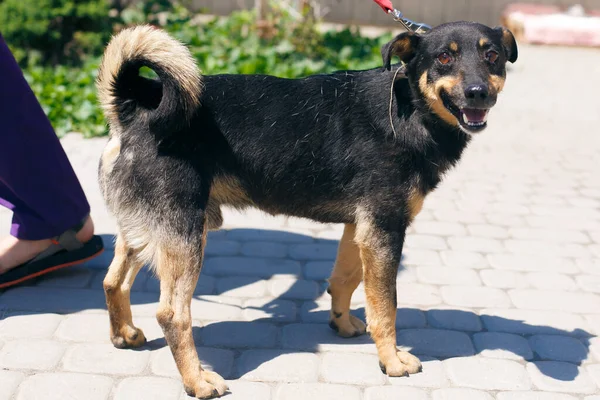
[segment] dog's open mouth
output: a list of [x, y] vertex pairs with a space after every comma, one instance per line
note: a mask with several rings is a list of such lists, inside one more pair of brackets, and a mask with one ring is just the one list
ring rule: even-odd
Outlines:
[[442, 92], [441, 96], [444, 105], [458, 120], [462, 128], [469, 133], [476, 133], [484, 130], [487, 126], [487, 120], [489, 109], [461, 108], [454, 104], [447, 93]]

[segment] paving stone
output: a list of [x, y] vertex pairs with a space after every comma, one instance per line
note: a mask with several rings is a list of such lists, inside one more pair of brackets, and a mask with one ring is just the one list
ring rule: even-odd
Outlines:
[[106, 306], [104, 292], [100, 290], [76, 289], [69, 289], [69, 295], [65, 297], [65, 290], [61, 288], [29, 287], [26, 286], [14, 288], [1, 295], [0, 300], [6, 309], [15, 310], [64, 313], [75, 312], [84, 310], [91, 311], [105, 310]]
[[425, 221], [417, 221], [412, 225], [416, 233], [421, 234], [428, 234], [442, 236], [462, 236], [466, 235], [466, 231], [463, 225], [459, 223], [453, 222]]
[[201, 329], [200, 336], [204, 345], [212, 347], [247, 348], [270, 348], [275, 347], [277, 341], [279, 329], [272, 324], [253, 322], [237, 322], [231, 321], [229, 322], [218, 322], [207, 325]]
[[206, 257], [215, 256], [234, 256], [239, 254], [242, 246], [239, 242], [230, 240], [212, 240], [208, 239], [207, 244], [205, 248], [204, 253]]
[[501, 226], [490, 225], [486, 224], [473, 224], [466, 226], [470, 234], [475, 237], [481, 237], [495, 239], [504, 239], [510, 236], [507, 229]]
[[310, 261], [329, 260], [334, 261], [337, 255], [338, 245], [336, 244], [314, 243], [312, 244], [294, 244], [289, 246], [289, 256], [295, 260]]
[[551, 310], [580, 313], [594, 313], [600, 310], [600, 296], [590, 293], [566, 292], [551, 290], [516, 289], [509, 291], [509, 295], [514, 304], [519, 308], [538, 310]]
[[6, 370], [0, 370], [0, 382], [2, 383], [0, 386], [0, 399], [11, 399], [13, 393], [15, 393], [18, 386], [25, 376], [24, 374], [19, 372]]
[[447, 357], [466, 356], [474, 354], [474, 349], [469, 336], [461, 332], [449, 331], [433, 329], [409, 329], [398, 332], [398, 345], [409, 348], [411, 353], [439, 357]]
[[522, 216], [501, 214], [486, 214], [485, 218], [486, 218], [487, 222], [494, 225], [505, 227], [526, 226], [525, 221]]
[[443, 264], [449, 267], [477, 269], [489, 268], [489, 264], [487, 260], [480, 254], [475, 252], [469, 251], [464, 251], [450, 250], [440, 252]]
[[181, 393], [183, 389], [182, 383], [177, 380], [158, 377], [136, 377], [125, 379], [117, 386], [114, 400], [128, 400], [137, 398], [147, 400], [177, 400], [181, 397]]
[[535, 335], [530, 338], [529, 342], [534, 352], [543, 360], [564, 361], [576, 363], [580, 363], [588, 358], [588, 350], [578, 339], [570, 337], [551, 335]]
[[261, 258], [235, 257], [214, 257], [206, 259], [203, 272], [215, 276], [253, 276], [263, 278], [270, 278], [274, 276], [300, 276], [301, 272], [301, 267], [299, 262], [293, 260]]
[[421, 284], [410, 283], [408, 284], [397, 284], [397, 299], [399, 304], [410, 304], [427, 306], [430, 305], [439, 305], [442, 301], [438, 288], [434, 286]]
[[270, 386], [263, 383], [242, 381], [240, 380], [231, 380], [226, 382], [229, 388], [229, 394], [227, 394], [226, 400], [270, 400], [272, 390]]
[[66, 341], [83, 342], [110, 343], [110, 323], [108, 315], [100, 314], [75, 314], [66, 316], [56, 331], [56, 337], [62, 341]]
[[497, 394], [497, 400], [576, 400], [576, 398], [572, 396], [565, 394], [554, 393], [536, 392], [503, 392]]
[[251, 381], [278, 382], [316, 382], [318, 378], [318, 372], [320, 361], [316, 354], [284, 351], [278, 350], [246, 350], [240, 357], [237, 363], [238, 375], [243, 379]]
[[510, 229], [511, 236], [516, 239], [523, 239], [542, 240], [550, 242], [569, 243], [578, 243], [585, 244], [590, 242], [590, 239], [584, 234], [575, 230], [557, 229], [525, 228], [521, 228], [515, 227]]
[[365, 390], [364, 400], [380, 400], [399, 399], [422, 400], [429, 400], [429, 396], [424, 390], [408, 387], [380, 386], [382, 387], [370, 387]]
[[445, 286], [441, 288], [441, 293], [445, 303], [452, 305], [464, 307], [476, 307], [480, 308], [489, 307], [510, 307], [511, 303], [505, 292], [499, 289], [487, 287], [463, 286]]
[[485, 357], [517, 360], [529, 360], [533, 358], [533, 353], [527, 340], [521, 336], [511, 334], [491, 332], [478, 333], [473, 336], [473, 340], [477, 353]]
[[527, 274], [527, 278], [531, 287], [543, 290], [556, 290], [573, 291], [578, 289], [578, 287], [574, 280], [570, 276], [562, 274], [549, 272], [533, 272]]
[[191, 306], [192, 319], [215, 321], [213, 320], [231, 320], [240, 319], [242, 316], [242, 301], [239, 299], [221, 296], [197, 296], [192, 299]]
[[150, 355], [149, 351], [145, 350], [129, 350], [117, 349], [111, 344], [77, 344], [68, 348], [63, 359], [63, 367], [65, 371], [105, 374], [124, 375], [134, 375], [139, 374], [146, 368]]
[[420, 282], [427, 284], [452, 285], [469, 285], [478, 286], [482, 284], [476, 271], [468, 269], [463, 269], [443, 267], [421, 267], [417, 269], [417, 275]]
[[407, 250], [407, 253], [411, 249], [439, 250], [445, 250], [449, 248], [444, 237], [431, 235], [414, 234], [410, 234], [406, 236], [404, 246]]
[[576, 278], [578, 285], [584, 290], [588, 292], [596, 293], [600, 293], [600, 275], [578, 275]]
[[[204, 347], [197, 347], [196, 349], [203, 369], [214, 371], [226, 379], [231, 376], [234, 359], [234, 353], [229, 350]], [[180, 379], [180, 375], [169, 347], [164, 347], [158, 350], [152, 351], [151, 366], [152, 373], [156, 375]]]
[[332, 383], [347, 384], [351, 384], [363, 386], [368, 385], [382, 385], [387, 382], [387, 378], [381, 371], [379, 367], [379, 359], [377, 355], [353, 353], [326, 353], [323, 357], [321, 368], [321, 376], [324, 381]]
[[463, 210], [450, 209], [446, 210], [437, 210], [433, 211], [436, 220], [444, 222], [457, 222], [471, 224], [485, 223], [486, 222], [485, 218], [483, 214], [479, 212], [471, 212]]
[[21, 339], [19, 340], [7, 341], [0, 350], [0, 368], [11, 369], [22, 369], [45, 370], [54, 368], [59, 362], [66, 348], [66, 344], [51, 340], [44, 340]]
[[[215, 293], [216, 280], [214, 277], [201, 273], [194, 291], [194, 295], [211, 295]], [[149, 292], [158, 293], [160, 292], [160, 284], [159, 280], [152, 276], [149, 276], [145, 284], [144, 290]]]
[[296, 305], [292, 301], [269, 298], [256, 298], [245, 301], [244, 306], [243, 315], [245, 319], [250, 321], [261, 320], [284, 322], [296, 321]]
[[505, 270], [522, 271], [529, 271], [552, 272], [572, 274], [578, 272], [578, 269], [572, 261], [565, 258], [551, 257], [544, 255], [498, 254], [489, 254], [488, 258], [493, 268]]
[[595, 364], [591, 365], [587, 365], [587, 371], [590, 375], [598, 387], [600, 387], [600, 364]]
[[525, 288], [530, 287], [527, 278], [524, 274], [519, 272], [492, 269], [480, 270], [480, 275], [483, 282], [486, 286], [502, 289]]
[[587, 317], [586, 315], [586, 320], [591, 328], [591, 333], [598, 335], [600, 335], [600, 315], [588, 315]]
[[600, 338], [598, 337], [594, 337], [587, 339], [588, 338], [583, 339], [583, 342], [588, 344], [589, 349], [591, 353], [595, 356], [596, 359], [600, 361]]
[[63, 318], [63, 317], [56, 314], [48, 314], [44, 313], [38, 314], [29, 314], [17, 314], [9, 315], [0, 322], [0, 338], [32, 339], [51, 338]]
[[550, 361], [538, 361], [527, 364], [527, 370], [535, 386], [542, 391], [586, 394], [594, 394], [597, 388], [592, 379], [583, 368], [569, 363]]
[[299, 243], [314, 242], [314, 239], [310, 236], [305, 235], [292, 232], [277, 230], [253, 229], [233, 229], [227, 233], [227, 238], [234, 240], [247, 241], [261, 241], [287, 243]]
[[454, 385], [461, 387], [485, 390], [527, 390], [531, 388], [531, 383], [524, 367], [516, 362], [507, 360], [492, 359], [480, 357], [469, 357], [467, 358], [454, 358], [443, 361], [448, 376]]
[[425, 356], [419, 356], [419, 358], [423, 367], [423, 370], [417, 374], [414, 374], [407, 377], [390, 377], [389, 380], [393, 386], [408, 386], [426, 388], [439, 388], [449, 386], [449, 382], [447, 378], [441, 361], [431, 357]]
[[493, 397], [489, 394], [485, 392], [477, 390], [472, 389], [454, 388], [448, 388], [444, 389], [439, 389], [434, 391], [432, 395], [433, 400], [493, 400]]
[[582, 316], [566, 312], [554, 311], [525, 310], [509, 309], [483, 309], [480, 314], [483, 324], [489, 331], [514, 333], [521, 334], [556, 334], [574, 336], [589, 336], [590, 334], [587, 324]]
[[242, 255], [250, 257], [282, 258], [286, 257], [288, 250], [288, 245], [280, 243], [265, 241], [260, 242], [247, 242], [242, 245], [241, 251]]
[[282, 343], [282, 347], [286, 349], [314, 352], [348, 352], [377, 354], [377, 350], [373, 341], [368, 335], [364, 335], [352, 338], [343, 338], [339, 336], [326, 324], [314, 324], [304, 323], [302, 324], [292, 324], [288, 325], [283, 328]]
[[280, 384], [275, 391], [274, 398], [278, 400], [304, 400], [308, 399], [315, 400], [361, 400], [361, 393], [359, 389], [351, 386], [338, 385], [319, 383], [306, 383], [302, 384]]
[[46, 400], [80, 399], [93, 400], [105, 400], [109, 398], [113, 384], [113, 380], [105, 376], [97, 375], [59, 372], [61, 373], [42, 373], [31, 376], [24, 380], [19, 389], [17, 400], [26, 400], [42, 398]]
[[[80, 265], [84, 268], [89, 268], [97, 270], [107, 271], [109, 266], [113, 260], [114, 256], [114, 249], [105, 249], [101, 254], [90, 260]], [[103, 242], [106, 243], [106, 241]]]
[[[143, 269], [137, 275], [131, 288], [131, 292], [141, 292], [146, 291], [147, 281], [150, 279], [156, 280], [152, 275], [152, 273]], [[90, 283], [89, 288], [103, 291], [103, 282], [106, 276], [107, 271], [97, 271], [95, 275], [92, 278], [91, 285]], [[157, 282], [157, 289], [154, 291], [158, 292], [158, 280]]]
[[471, 236], [465, 236], [463, 237], [451, 237], [447, 239], [451, 250], [490, 253], [499, 253], [505, 250], [500, 240], [494, 239]]
[[533, 255], [544, 254], [545, 256], [566, 257], [589, 257], [590, 253], [589, 248], [581, 244], [567, 243], [555, 243], [539, 240], [525, 240], [521, 239], [517, 240], [509, 239], [504, 242], [507, 250], [511, 253], [515, 253], [527, 255]]
[[315, 299], [319, 293], [319, 287], [315, 281], [309, 280], [288, 279], [283, 278], [281, 279], [273, 279], [268, 282], [268, 290], [271, 296], [282, 299], [305, 300]]
[[398, 308], [396, 315], [396, 326], [398, 329], [419, 328], [424, 328], [426, 325], [426, 318], [425, 314], [421, 311], [417, 309], [413, 308]]
[[442, 264], [440, 256], [438, 251], [432, 250], [416, 249], [407, 249], [403, 252], [402, 265], [407, 266], [438, 266]]
[[[401, 284], [413, 283], [417, 282], [417, 277], [416, 273], [417, 267], [410, 266], [406, 266], [402, 265], [399, 269], [397, 274], [396, 283]], [[364, 289], [364, 283], [362, 286]]]
[[[305, 322], [327, 323], [329, 319], [329, 312], [331, 308], [331, 302], [326, 300], [322, 300], [318, 301], [308, 301], [303, 303], [300, 310], [300, 319]], [[353, 315], [355, 313], [352, 307], [350, 311]]]
[[218, 294], [238, 298], [263, 297], [266, 295], [267, 289], [267, 281], [253, 277], [237, 276], [227, 277], [217, 279], [216, 284], [216, 289]]
[[80, 266], [72, 266], [72, 267], [60, 269], [44, 276], [44, 279], [40, 280], [37, 284], [40, 287], [74, 288], [84, 288], [88, 286], [92, 279], [94, 270]]
[[304, 278], [311, 280], [325, 280], [330, 276], [333, 269], [334, 265], [333, 261], [312, 261], [307, 263], [304, 267]]
[[426, 313], [429, 325], [435, 328], [463, 331], [476, 332], [482, 330], [482, 325], [478, 315], [471, 311], [467, 310], [459, 310], [454, 307], [449, 307], [445, 306], [434, 309], [430, 309]]

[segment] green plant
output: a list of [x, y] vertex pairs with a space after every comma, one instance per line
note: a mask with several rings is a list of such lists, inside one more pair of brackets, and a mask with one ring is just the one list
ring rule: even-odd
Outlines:
[[60, 66], [53, 68], [38, 66], [31, 66], [24, 71], [25, 76], [50, 120], [59, 137], [69, 132], [79, 132], [88, 137], [105, 135], [107, 131], [96, 96], [95, 81], [97, 74], [98, 60], [90, 60], [79, 68]]
[[0, 24], [3, 36], [10, 45], [18, 61], [23, 65], [30, 61], [38, 60], [45, 64], [57, 65], [62, 64], [77, 64], [83, 61], [88, 55], [98, 55], [102, 50], [104, 44], [110, 36], [114, 19], [109, 16], [109, 3], [105, 0], [3, 0], [0, 4]]

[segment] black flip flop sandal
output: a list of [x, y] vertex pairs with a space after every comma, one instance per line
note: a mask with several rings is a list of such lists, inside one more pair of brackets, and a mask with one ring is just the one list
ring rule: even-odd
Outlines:
[[76, 234], [82, 229], [87, 218], [87, 216], [81, 223], [59, 236], [52, 239], [52, 245], [44, 251], [31, 260], [7, 271], [0, 275], [0, 289], [4, 289], [57, 270], [63, 268], [83, 263], [101, 254], [104, 249], [102, 238], [99, 236], [94, 236], [87, 243], [82, 243], [76, 238]]

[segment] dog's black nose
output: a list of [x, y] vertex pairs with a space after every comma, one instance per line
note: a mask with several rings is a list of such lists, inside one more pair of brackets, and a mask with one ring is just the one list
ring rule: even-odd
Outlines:
[[487, 85], [475, 84], [477, 85], [469, 85], [465, 90], [465, 95], [467, 99], [478, 100], [484, 100], [488, 97], [489, 93]]

